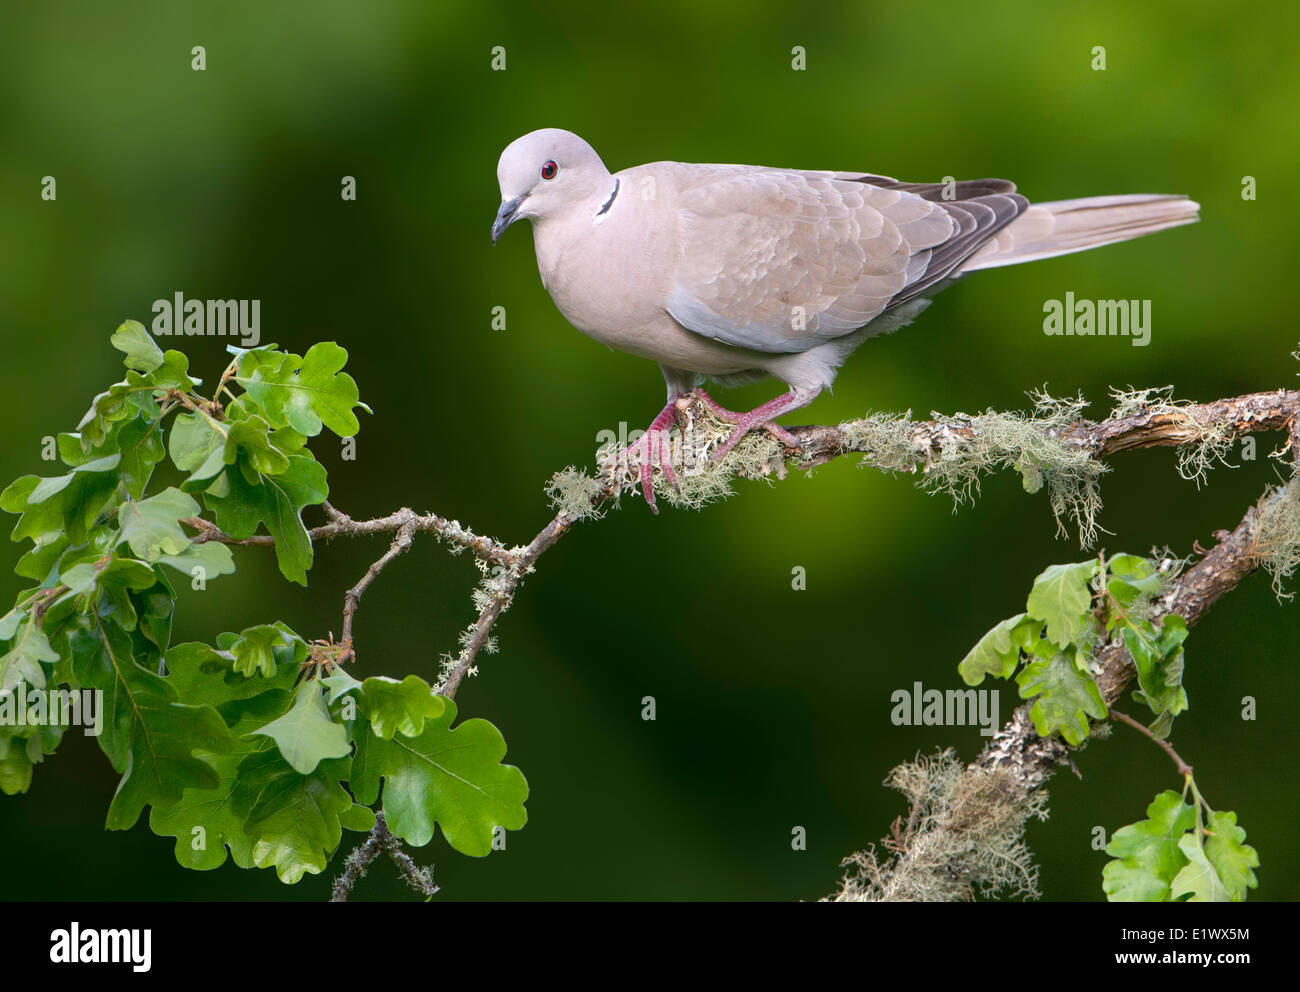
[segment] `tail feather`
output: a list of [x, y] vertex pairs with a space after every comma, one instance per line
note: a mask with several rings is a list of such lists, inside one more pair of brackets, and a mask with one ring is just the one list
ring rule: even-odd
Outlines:
[[961, 268], [962, 273], [1052, 257], [1128, 240], [1198, 220], [1199, 204], [1179, 195], [1137, 194], [1106, 196], [1035, 203], [973, 254]]

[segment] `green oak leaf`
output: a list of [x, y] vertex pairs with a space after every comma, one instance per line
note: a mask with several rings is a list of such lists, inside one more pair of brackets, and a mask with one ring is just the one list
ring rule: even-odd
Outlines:
[[[1188, 833], [1179, 838], [1178, 846], [1188, 863], [1180, 870], [1171, 883], [1170, 890], [1171, 898], [1176, 901], [1199, 902], [1230, 902], [1229, 894], [1203, 849], [1197, 844], [1195, 834]], [[1181, 896], [1188, 896], [1187, 900], [1180, 900]]]
[[116, 625], [95, 616], [70, 635], [74, 673], [81, 686], [102, 690], [102, 728], [97, 740], [117, 771], [124, 773], [109, 808], [106, 827], [112, 830], [130, 829], [146, 805], [164, 805], [179, 800], [186, 787], [212, 788], [220, 780], [211, 765], [193, 753], [197, 750], [220, 753], [232, 747], [231, 734], [213, 707], [178, 703], [175, 689], [167, 680], [139, 666], [133, 658], [130, 637]]
[[158, 389], [174, 389], [184, 392], [188, 392], [201, 385], [203, 380], [192, 377], [188, 374], [189, 361], [188, 356], [177, 350], [169, 349], [164, 352], [162, 364], [148, 376], [148, 381]]
[[0, 793], [7, 795], [15, 795], [25, 793], [30, 787], [33, 776], [33, 763], [27, 753], [23, 738], [0, 737]]
[[1161, 630], [1157, 633], [1149, 620], [1133, 619], [1125, 621], [1123, 629], [1124, 642], [1134, 660], [1140, 689], [1134, 692], [1134, 697], [1149, 707], [1157, 718], [1150, 728], [1157, 738], [1162, 739], [1168, 736], [1174, 717], [1188, 708], [1188, 699], [1182, 684], [1184, 657], [1182, 644], [1188, 635], [1186, 620], [1181, 616], [1170, 614], [1163, 618]]
[[422, 733], [425, 720], [439, 717], [445, 709], [446, 698], [435, 695], [427, 682], [412, 674], [400, 682], [386, 677], [372, 677], [364, 680], [360, 708], [367, 717], [375, 734], [383, 740], [391, 740], [396, 733], [409, 737], [417, 737]]
[[211, 764], [200, 756], [213, 747], [229, 741], [228, 733], [219, 716], [210, 708], [189, 706], [169, 701], [162, 697], [140, 694], [130, 760], [109, 807], [105, 828], [112, 830], [126, 830], [133, 826], [146, 805], [163, 806], [179, 800], [187, 786], [219, 781]]
[[337, 667], [332, 674], [317, 681], [328, 690], [327, 701], [331, 705], [341, 697], [362, 687], [362, 683], [354, 678], [344, 670]]
[[13, 690], [23, 681], [37, 689], [43, 689], [47, 682], [41, 662], [57, 662], [61, 656], [52, 648], [46, 634], [33, 617], [29, 617], [27, 621], [18, 631], [8, 650], [0, 659], [0, 691]]
[[282, 883], [295, 884], [305, 874], [323, 872], [342, 837], [341, 817], [349, 814], [354, 802], [339, 782], [348, 778], [350, 762], [347, 758], [322, 761], [310, 775], [299, 774], [273, 749], [246, 758], [238, 770], [239, 781], [257, 797], [247, 817], [245, 831], [253, 840], [253, 861], [259, 867], [274, 867]]
[[1107, 563], [1108, 572], [1107, 589], [1124, 608], [1129, 608], [1142, 597], [1154, 596], [1160, 592], [1164, 579], [1153, 562], [1148, 559], [1128, 554], [1120, 554], [1111, 558]]
[[332, 341], [314, 344], [302, 358], [291, 354], [247, 353], [241, 357], [237, 381], [246, 389], [249, 397], [266, 411], [269, 418], [279, 424], [286, 424], [308, 437], [318, 435], [323, 425], [341, 437], [353, 436], [360, 428], [353, 409], [358, 406], [368, 410], [360, 401], [357, 386], [351, 376], [341, 371], [347, 360], [347, 352]]
[[39, 483], [29, 494], [28, 503], [32, 505], [43, 503], [51, 497], [61, 492], [85, 473], [101, 473], [110, 471], [116, 468], [120, 462], [120, 454], [116, 453], [85, 462], [73, 468], [71, 472], [61, 476], [40, 479]]
[[1244, 844], [1246, 831], [1237, 825], [1235, 811], [1214, 812], [1206, 825], [1207, 837], [1203, 846], [1206, 856], [1222, 883], [1231, 901], [1238, 902], [1245, 900], [1248, 888], [1257, 887], [1258, 882], [1252, 869], [1259, 866], [1258, 853], [1254, 848]]
[[311, 540], [301, 519], [301, 512], [307, 506], [321, 503], [329, 496], [325, 469], [308, 455], [288, 456], [289, 468], [284, 474], [276, 476], [258, 476], [255, 483], [249, 481], [236, 466], [229, 467], [222, 477], [228, 484], [228, 492], [220, 497], [209, 491], [204, 494], [204, 499], [214, 512], [218, 526], [236, 539], [252, 536], [259, 524], [265, 524], [274, 541], [278, 564], [284, 577], [306, 586], [306, 571], [311, 567], [313, 556]]
[[295, 670], [308, 657], [309, 649], [304, 640], [281, 621], [247, 628], [238, 634], [223, 634], [217, 640], [220, 647], [229, 653], [232, 660], [232, 670], [247, 677], [257, 672], [268, 678], [274, 675], [281, 664]]
[[1016, 678], [1022, 699], [1036, 699], [1029, 713], [1039, 735], [1045, 738], [1058, 731], [1068, 744], [1079, 745], [1089, 734], [1089, 716], [1097, 719], [1106, 718], [1108, 711], [1094, 679], [1078, 670], [1077, 666], [1066, 654], [1057, 652], [1050, 659], [1037, 657], [1030, 661]]
[[201, 510], [193, 497], [174, 487], [170, 487], [157, 495], [141, 500], [130, 500], [120, 506], [118, 516], [122, 539], [129, 545], [136, 556], [150, 562], [158, 561], [164, 555], [172, 556], [181, 554], [189, 547], [192, 541], [180, 524], [180, 519], [197, 516]]
[[[38, 714], [31, 713], [36, 700], [29, 697], [21, 719], [17, 712], [18, 697], [10, 693], [0, 693], [0, 793], [11, 795], [27, 791], [30, 786], [35, 765], [41, 763], [46, 755], [55, 753], [67, 728], [62, 724], [49, 722], [50, 714], [43, 710]], [[18, 725], [20, 718], [25, 726]]]
[[242, 452], [246, 457], [248, 465], [256, 472], [266, 476], [279, 476], [289, 469], [289, 457], [271, 443], [269, 423], [259, 415], [246, 418], [234, 421], [230, 424], [224, 451], [224, 461], [229, 465], [235, 464]]
[[1032, 642], [1041, 637], [1044, 622], [1024, 613], [1003, 621], [987, 632], [965, 657], [958, 667], [963, 680], [969, 685], [979, 685], [987, 674], [1007, 679], [1013, 674], [1019, 661], [1021, 649], [1027, 650]]
[[351, 808], [343, 813], [340, 817], [340, 823], [343, 828], [351, 831], [367, 833], [374, 828], [376, 821], [376, 816], [370, 808], [355, 803]]
[[[219, 650], [200, 642], [188, 642], [171, 647], [166, 654], [167, 679], [174, 686], [183, 702], [216, 706], [225, 718], [230, 704], [277, 692], [277, 708], [248, 730], [255, 729], [284, 712], [290, 701], [290, 692], [298, 674], [296, 666], [289, 664], [278, 665], [271, 677], [264, 677], [260, 674], [246, 675], [235, 670], [233, 657], [229, 651]], [[239, 635], [227, 634], [218, 639], [235, 638]], [[227, 723], [233, 727], [235, 722], [228, 718]]]
[[517, 830], [526, 823], [527, 782], [518, 767], [500, 764], [507, 747], [499, 731], [486, 720], [472, 719], [451, 730], [457, 712], [454, 702], [446, 700], [442, 715], [426, 720], [423, 732], [413, 739], [398, 735], [386, 742], [368, 728], [357, 732], [351, 784], [357, 802], [371, 806], [378, 797], [381, 778], [384, 782], [382, 803], [390, 830], [417, 847], [431, 841], [437, 823], [451, 846], [465, 855], [484, 857], [491, 851], [494, 827]]
[[144, 494], [155, 467], [165, 456], [162, 427], [158, 421], [139, 416], [133, 419], [123, 422], [114, 439], [121, 457], [119, 472], [130, 499], [140, 499]]
[[90, 407], [77, 425], [83, 449], [87, 451], [104, 445], [113, 434], [116, 424], [141, 414], [149, 419], [158, 419], [160, 412], [156, 399], [166, 394], [167, 389], [155, 381], [156, 372], [146, 376], [134, 371], [128, 371], [123, 381], [116, 383], [94, 397]]
[[272, 445], [287, 455], [301, 454], [310, 438], [291, 427], [285, 426], [274, 429], [269, 433], [268, 438]]
[[1046, 621], [1047, 638], [1059, 645], [1066, 645], [1076, 641], [1083, 631], [1091, 606], [1090, 581], [1100, 568], [1097, 561], [1072, 564], [1060, 564], [1049, 566], [1036, 579], [1027, 600], [1028, 614]]
[[209, 541], [199, 544], [192, 544], [178, 555], [162, 554], [157, 560], [158, 564], [167, 565], [192, 578], [196, 577], [194, 573], [195, 568], [202, 568], [201, 577], [205, 579], [222, 575], [233, 574], [236, 570], [232, 553], [229, 547], [218, 542]]
[[66, 599], [83, 595], [100, 586], [111, 587], [115, 589], [147, 589], [156, 582], [156, 575], [148, 564], [130, 558], [113, 555], [105, 565], [102, 561], [103, 556], [92, 550], [95, 560], [89, 561], [78, 561], [76, 556], [65, 556], [65, 560], [60, 562], [58, 576], [60, 582], [68, 587], [68, 591], [60, 598], [55, 600], [56, 605]]
[[172, 425], [168, 446], [168, 451], [173, 463], [180, 471], [192, 473], [189, 480], [209, 479], [215, 476], [225, 464], [224, 455], [226, 435], [212, 419], [195, 412], [177, 413]]
[[[155, 572], [156, 583], [144, 589], [138, 589], [126, 585], [126, 596], [138, 619], [136, 645], [136, 661], [156, 671], [170, 644], [171, 631], [176, 593], [174, 589], [162, 574]], [[112, 581], [105, 585], [111, 590]]]
[[[244, 828], [257, 795], [255, 790], [239, 778], [239, 768], [250, 755], [275, 752], [274, 743], [268, 738], [248, 736], [251, 731], [282, 710], [288, 694], [282, 691], [264, 691], [258, 695], [238, 701], [237, 719], [229, 725], [235, 742], [231, 751], [221, 754], [195, 753], [211, 763], [220, 781], [213, 789], [188, 788], [176, 804], [151, 810], [149, 826], [156, 835], [176, 837], [174, 853], [179, 865], [196, 870], [210, 870], [220, 867], [227, 859], [226, 851], [237, 866], [245, 869], [255, 867], [253, 852], [255, 840]], [[192, 650], [186, 653], [191, 661], [198, 657]], [[174, 660], [175, 649], [168, 656], [170, 662]]]
[[28, 617], [27, 609], [16, 606], [0, 618], [0, 641], [8, 641], [13, 637], [21, 623]]
[[314, 681], [306, 681], [299, 687], [292, 707], [286, 714], [252, 732], [273, 738], [281, 754], [293, 769], [301, 775], [308, 775], [325, 759], [344, 757], [352, 752], [346, 728], [331, 719], [322, 691]]
[[241, 793], [236, 776], [238, 765], [252, 751], [242, 741], [232, 753], [220, 755], [198, 754], [206, 759], [218, 776], [218, 785], [208, 789], [187, 788], [178, 801], [165, 807], [154, 806], [150, 811], [149, 826], [156, 835], [176, 837], [174, 854], [180, 866], [194, 870], [210, 870], [221, 867], [227, 861], [227, 850], [236, 865], [242, 868], [253, 867], [253, 838], [245, 833], [244, 826], [251, 799], [245, 790]]
[[[146, 333], [141, 340], [122, 341], [128, 345], [126, 363], [128, 368], [124, 379], [95, 396], [90, 407], [77, 426], [84, 451], [101, 446], [112, 435], [115, 424], [138, 414], [155, 421], [161, 418], [161, 409], [157, 402], [172, 390], [188, 392], [201, 383], [188, 375], [188, 358], [182, 353], [173, 349], [161, 354]], [[143, 373], [137, 367], [154, 366]]]
[[14, 570], [16, 574], [22, 577], [42, 582], [50, 576], [60, 558], [67, 550], [71, 543], [67, 535], [60, 532], [42, 542], [36, 544], [20, 558]]
[[129, 369], [143, 373], [150, 373], [164, 364], [163, 353], [143, 325], [133, 320], [127, 320], [118, 327], [111, 338], [111, 345], [124, 353], [124, 365]]
[[1179, 839], [1195, 826], [1195, 809], [1184, 802], [1180, 793], [1165, 789], [1147, 808], [1148, 819], [1120, 828], [1114, 832], [1105, 852], [1113, 858], [1103, 869], [1103, 888], [1109, 901], [1157, 902], [1169, 900], [1171, 881], [1188, 862], [1179, 847]]
[[119, 474], [130, 498], [137, 499], [142, 497], [155, 466], [164, 457], [163, 430], [157, 411], [149, 411], [113, 424], [106, 436], [94, 450], [79, 433], [62, 433], [57, 436], [57, 448], [60, 458], [67, 466], [78, 467], [103, 457], [114, 450], [120, 455]]
[[44, 479], [34, 476], [21, 477], [0, 493], [0, 509], [22, 515], [10, 535], [15, 542], [29, 537], [38, 547], [66, 537], [71, 544], [83, 544], [100, 516], [115, 500], [118, 483], [117, 467], [121, 456], [115, 453], [76, 467], [63, 476]]

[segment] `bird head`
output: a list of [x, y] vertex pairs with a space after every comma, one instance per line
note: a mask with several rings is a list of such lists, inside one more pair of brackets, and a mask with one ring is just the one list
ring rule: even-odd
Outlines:
[[525, 218], [542, 221], [588, 205], [594, 201], [598, 204], [608, 196], [611, 175], [590, 145], [577, 135], [560, 129], [548, 128], [531, 132], [517, 139], [507, 146], [500, 157], [497, 170], [502, 202], [491, 232], [493, 244], [516, 219]]

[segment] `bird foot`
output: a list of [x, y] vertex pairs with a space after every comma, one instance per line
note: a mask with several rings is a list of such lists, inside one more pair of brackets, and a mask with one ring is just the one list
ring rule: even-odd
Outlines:
[[680, 493], [680, 485], [672, 463], [671, 430], [679, 416], [675, 397], [660, 413], [643, 434], [616, 455], [616, 464], [623, 465], [635, 454], [639, 461], [639, 483], [646, 502], [653, 513], [658, 513], [653, 486], [653, 470], [657, 465], [669, 483]]
[[791, 391], [748, 412], [743, 413], [726, 410], [703, 390], [699, 389], [694, 392], [719, 420], [737, 425], [724, 443], [712, 453], [710, 461], [716, 463], [726, 456], [744, 436], [752, 430], [765, 429], [787, 448], [798, 449], [802, 447], [801, 442], [792, 434], [774, 422], [776, 417], [805, 406], [813, 400], [817, 394], [801, 394]]

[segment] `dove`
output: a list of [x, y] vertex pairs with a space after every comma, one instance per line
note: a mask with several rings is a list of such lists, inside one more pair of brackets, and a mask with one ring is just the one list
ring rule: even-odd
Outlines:
[[[531, 221], [540, 280], [561, 313], [575, 328], [608, 347], [658, 363], [667, 385], [667, 403], [645, 433], [622, 453], [640, 457], [639, 483], [648, 505], [657, 513], [652, 483], [655, 467], [677, 488], [669, 440], [683, 396], [694, 395], [734, 429], [710, 457], [720, 460], [752, 429], [767, 430], [791, 450], [800, 448], [796, 438], [776, 423], [777, 418], [806, 406], [833, 383], [840, 366], [866, 338], [905, 326], [947, 285], [971, 272], [1062, 255], [1131, 239], [1198, 220], [1199, 205], [1183, 196], [1141, 193], [1030, 203], [1009, 180], [987, 179], [942, 183], [904, 182], [876, 174], [666, 161], [610, 172], [588, 142], [568, 131], [546, 127], [512, 141], [500, 155], [497, 174], [502, 201], [490, 232], [493, 244], [517, 220]], [[770, 377], [786, 384], [788, 391], [748, 412], [727, 411], [701, 388], [706, 381], [730, 387]]]

